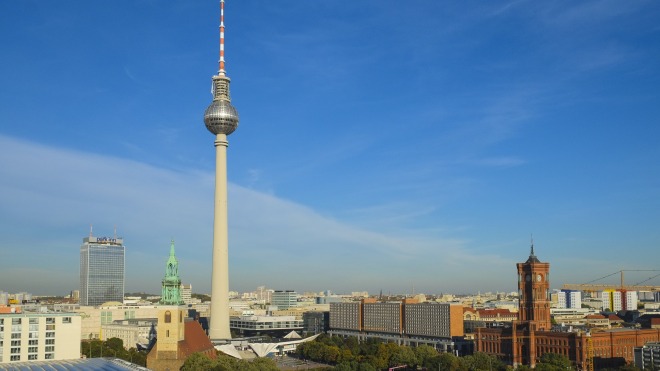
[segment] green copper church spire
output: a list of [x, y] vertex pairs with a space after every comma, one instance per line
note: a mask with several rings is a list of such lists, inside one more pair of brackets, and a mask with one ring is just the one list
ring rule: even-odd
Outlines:
[[166, 273], [164, 278], [162, 281], [162, 294], [160, 303], [167, 305], [178, 305], [183, 304], [180, 293], [181, 280], [178, 274], [178, 261], [175, 254], [174, 240], [171, 241], [170, 254], [166, 266]]

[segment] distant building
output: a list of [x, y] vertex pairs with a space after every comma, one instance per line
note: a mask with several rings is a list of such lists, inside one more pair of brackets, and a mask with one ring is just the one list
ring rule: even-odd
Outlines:
[[192, 298], [192, 285], [190, 284], [187, 285], [183, 284], [180, 287], [180, 293], [182, 301], [186, 304], [191, 304], [193, 303]]
[[435, 303], [421, 303], [393, 302], [378, 302], [374, 299], [364, 299], [360, 302], [330, 303], [330, 329], [328, 333], [339, 336], [354, 336], [359, 339], [376, 338], [396, 342], [403, 345], [419, 345], [424, 344], [432, 346], [442, 351], [454, 351], [456, 347], [455, 341], [460, 341], [464, 336], [463, 323], [463, 310], [461, 304]]
[[13, 313], [6, 313], [0, 314], [0, 364], [7, 363], [53, 360], [61, 360], [76, 359], [80, 357], [81, 326], [81, 317], [74, 313], [64, 313], [42, 312], [37, 313], [16, 311]]
[[581, 291], [573, 290], [561, 290], [557, 292], [557, 308], [564, 309], [569, 308], [574, 309], [582, 307], [582, 300]]
[[641, 347], [636, 347], [634, 350], [634, 366], [642, 370], [660, 370], [660, 342], [650, 342]]
[[267, 316], [245, 315], [243, 316], [234, 316], [230, 317], [230, 329], [235, 332], [239, 333], [243, 336], [249, 336], [268, 335], [274, 337], [282, 337], [293, 331], [301, 331], [303, 328], [303, 321], [292, 316]]
[[125, 249], [122, 238], [95, 237], [91, 236], [84, 238], [80, 250], [80, 305], [95, 306], [111, 301], [123, 302], [125, 279], [124, 272], [125, 262]]
[[343, 298], [339, 296], [317, 296], [315, 299], [315, 303], [318, 304], [327, 304], [335, 302], [342, 302]]
[[57, 305], [55, 310], [75, 312], [79, 314], [81, 318], [81, 337], [86, 340], [101, 339], [102, 326], [110, 324], [118, 320], [126, 320], [150, 318], [156, 318], [159, 308], [157, 305], [124, 305], [118, 301], [114, 303], [108, 303], [104, 306]]
[[283, 309], [287, 309], [298, 306], [298, 295], [295, 291], [291, 290], [275, 290], [272, 294], [271, 300], [271, 304], [281, 310]]
[[603, 310], [614, 312], [622, 310], [637, 310], [638, 300], [636, 291], [628, 291], [610, 290], [606, 290], [601, 293], [601, 297], [603, 302]]
[[303, 323], [303, 331], [309, 334], [318, 334], [327, 332], [329, 329], [329, 311], [309, 311], [303, 313], [302, 317]]
[[153, 318], [149, 319], [139, 319], [117, 320], [109, 324], [102, 325], [101, 328], [102, 340], [106, 340], [112, 338], [118, 338], [122, 340], [125, 349], [137, 348], [137, 344], [148, 344], [150, 340], [150, 334], [155, 331], [157, 331], [157, 318]]

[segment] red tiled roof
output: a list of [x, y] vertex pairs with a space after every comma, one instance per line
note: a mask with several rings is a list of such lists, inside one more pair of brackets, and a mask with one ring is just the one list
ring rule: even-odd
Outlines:
[[[198, 321], [187, 321], [184, 323], [185, 327], [185, 339], [179, 343], [179, 349], [183, 358], [197, 352], [207, 353], [211, 358], [215, 358], [215, 348], [201, 326]], [[212, 352], [208, 351], [212, 350]]]
[[6, 306], [2, 305], [4, 306], [0, 306], [0, 313], [5, 314], [17, 313], [21, 313], [21, 311], [20, 307], [12, 307]]
[[610, 314], [608, 317], [609, 320], [612, 321], [624, 321], [621, 318], [614, 314]]
[[591, 315], [588, 315], [584, 318], [589, 319], [603, 319], [607, 318], [603, 315], [599, 314], [595, 314]]

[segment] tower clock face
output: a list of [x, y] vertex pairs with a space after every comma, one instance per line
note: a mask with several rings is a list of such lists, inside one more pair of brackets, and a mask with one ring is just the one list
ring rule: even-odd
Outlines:
[[537, 281], [540, 282], [542, 281], [542, 276], [541, 274], [537, 274]]
[[527, 282], [531, 281], [531, 275], [527, 274], [526, 276], [526, 280]]

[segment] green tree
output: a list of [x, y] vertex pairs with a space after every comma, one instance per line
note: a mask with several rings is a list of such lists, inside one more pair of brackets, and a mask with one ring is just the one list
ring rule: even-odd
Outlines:
[[112, 338], [108, 339], [104, 342], [104, 346], [115, 351], [116, 352], [123, 351], [124, 349], [123, 340], [115, 337], [116, 338]]
[[256, 371], [278, 371], [279, 369], [275, 361], [269, 358], [258, 358], [248, 363], [252, 364], [254, 366]]
[[544, 353], [541, 357], [539, 362], [536, 366], [536, 370], [541, 371], [550, 371], [571, 370], [573, 369], [571, 361], [566, 357], [562, 355], [553, 353]]
[[477, 352], [472, 355], [461, 358], [463, 365], [467, 370], [472, 371], [478, 371], [476, 370], [487, 371], [494, 370], [501, 371], [505, 371], [507, 368], [505, 364], [497, 358], [488, 354], [480, 352]]
[[414, 352], [411, 347], [405, 346], [398, 346], [392, 353], [389, 360], [389, 366], [391, 367], [405, 365], [412, 367], [416, 366], [418, 362]]
[[463, 371], [467, 369], [466, 368], [458, 357], [450, 353], [440, 353], [440, 354], [426, 361], [423, 366], [431, 370], [459, 371]]
[[421, 345], [413, 348], [413, 353], [414, 351], [417, 361], [417, 365], [425, 366], [428, 362], [431, 359], [438, 356], [439, 353], [433, 347], [426, 345]]
[[215, 365], [214, 361], [204, 354], [200, 353], [194, 353], [188, 357], [180, 369], [182, 371], [188, 371], [209, 370], [213, 369]]

